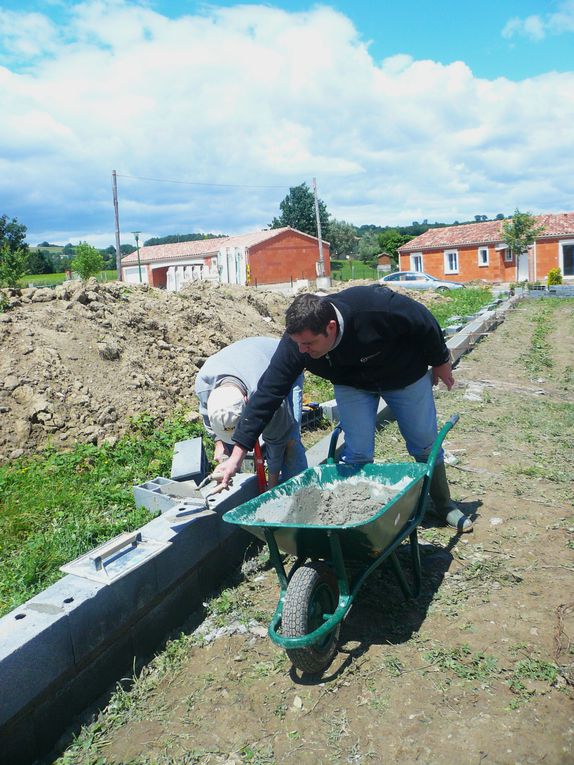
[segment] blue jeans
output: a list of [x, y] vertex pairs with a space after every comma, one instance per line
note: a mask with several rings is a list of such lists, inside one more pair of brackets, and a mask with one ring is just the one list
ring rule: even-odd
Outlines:
[[[393, 390], [381, 390], [374, 392], [343, 385], [335, 385], [334, 389], [345, 440], [341, 456], [342, 461], [349, 463], [365, 463], [372, 462], [374, 458], [374, 441], [376, 426], [376, 417], [379, 400], [381, 396], [393, 412], [409, 453], [417, 461], [426, 462], [437, 434], [436, 410], [433, 395], [431, 374], [430, 370], [414, 383], [404, 388]], [[442, 462], [445, 454], [441, 448], [436, 462]]]
[[305, 449], [301, 441], [301, 433], [300, 431], [302, 416], [303, 375], [300, 375], [295, 382], [288, 398], [288, 403], [295, 421], [284, 454], [280, 476], [280, 480], [284, 481], [300, 473], [308, 467]]

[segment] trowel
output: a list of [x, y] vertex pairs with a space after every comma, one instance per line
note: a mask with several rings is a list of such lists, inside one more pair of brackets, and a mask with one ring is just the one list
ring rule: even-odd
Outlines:
[[207, 508], [208, 504], [207, 500], [212, 496], [222, 491], [223, 487], [221, 483], [217, 483], [213, 488], [209, 487], [209, 483], [215, 483], [214, 474], [212, 472], [198, 484], [191, 480], [170, 483], [161, 486], [159, 490], [162, 494], [172, 497], [179, 500], [183, 503]]
[[165, 495], [177, 500], [177, 504], [164, 514], [169, 517], [172, 527], [180, 527], [203, 516], [215, 514], [209, 506], [208, 500], [224, 488], [220, 482], [213, 488], [209, 485], [215, 481], [211, 472], [204, 480], [197, 484], [192, 480], [171, 483], [160, 487], [160, 492]]

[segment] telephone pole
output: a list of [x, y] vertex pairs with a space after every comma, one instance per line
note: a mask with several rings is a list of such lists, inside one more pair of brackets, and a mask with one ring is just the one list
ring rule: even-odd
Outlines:
[[112, 175], [112, 181], [113, 199], [115, 219], [115, 229], [116, 251], [116, 260], [117, 276], [118, 280], [122, 280], [121, 259], [120, 234], [117, 187], [116, 171], [113, 170]]
[[317, 278], [317, 287], [322, 288], [330, 286], [331, 282], [331, 277], [325, 275], [325, 267], [323, 251], [323, 246], [321, 226], [319, 205], [316, 180], [317, 179], [313, 178], [313, 190], [317, 229], [319, 253], [319, 260], [316, 264]]
[[319, 252], [319, 261], [317, 265], [317, 276], [322, 278], [325, 274], [322, 241], [322, 237], [320, 217], [318, 200], [316, 178], [313, 178], [313, 184], [314, 202], [316, 218]]

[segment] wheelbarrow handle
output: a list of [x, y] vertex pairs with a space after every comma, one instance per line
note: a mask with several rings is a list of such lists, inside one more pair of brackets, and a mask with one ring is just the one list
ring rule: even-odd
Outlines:
[[454, 427], [460, 418], [460, 414], [453, 414], [444, 425], [438, 434], [435, 440], [427, 461], [427, 475], [431, 477], [437, 457], [447, 433]]
[[335, 462], [335, 454], [339, 435], [342, 431], [342, 426], [339, 421], [335, 426], [332, 432], [329, 444], [327, 462]]

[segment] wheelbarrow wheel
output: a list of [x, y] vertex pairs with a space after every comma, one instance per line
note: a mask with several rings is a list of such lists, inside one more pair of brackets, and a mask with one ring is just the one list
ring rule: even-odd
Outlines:
[[[296, 570], [288, 585], [282, 611], [282, 634], [286, 637], [303, 637], [323, 625], [326, 615], [331, 615], [336, 609], [338, 602], [338, 586], [334, 573], [330, 567], [321, 563], [309, 563]], [[293, 665], [304, 672], [314, 674], [321, 672], [331, 663], [336, 651], [340, 625], [338, 625], [320, 641], [309, 646], [285, 650]]]

